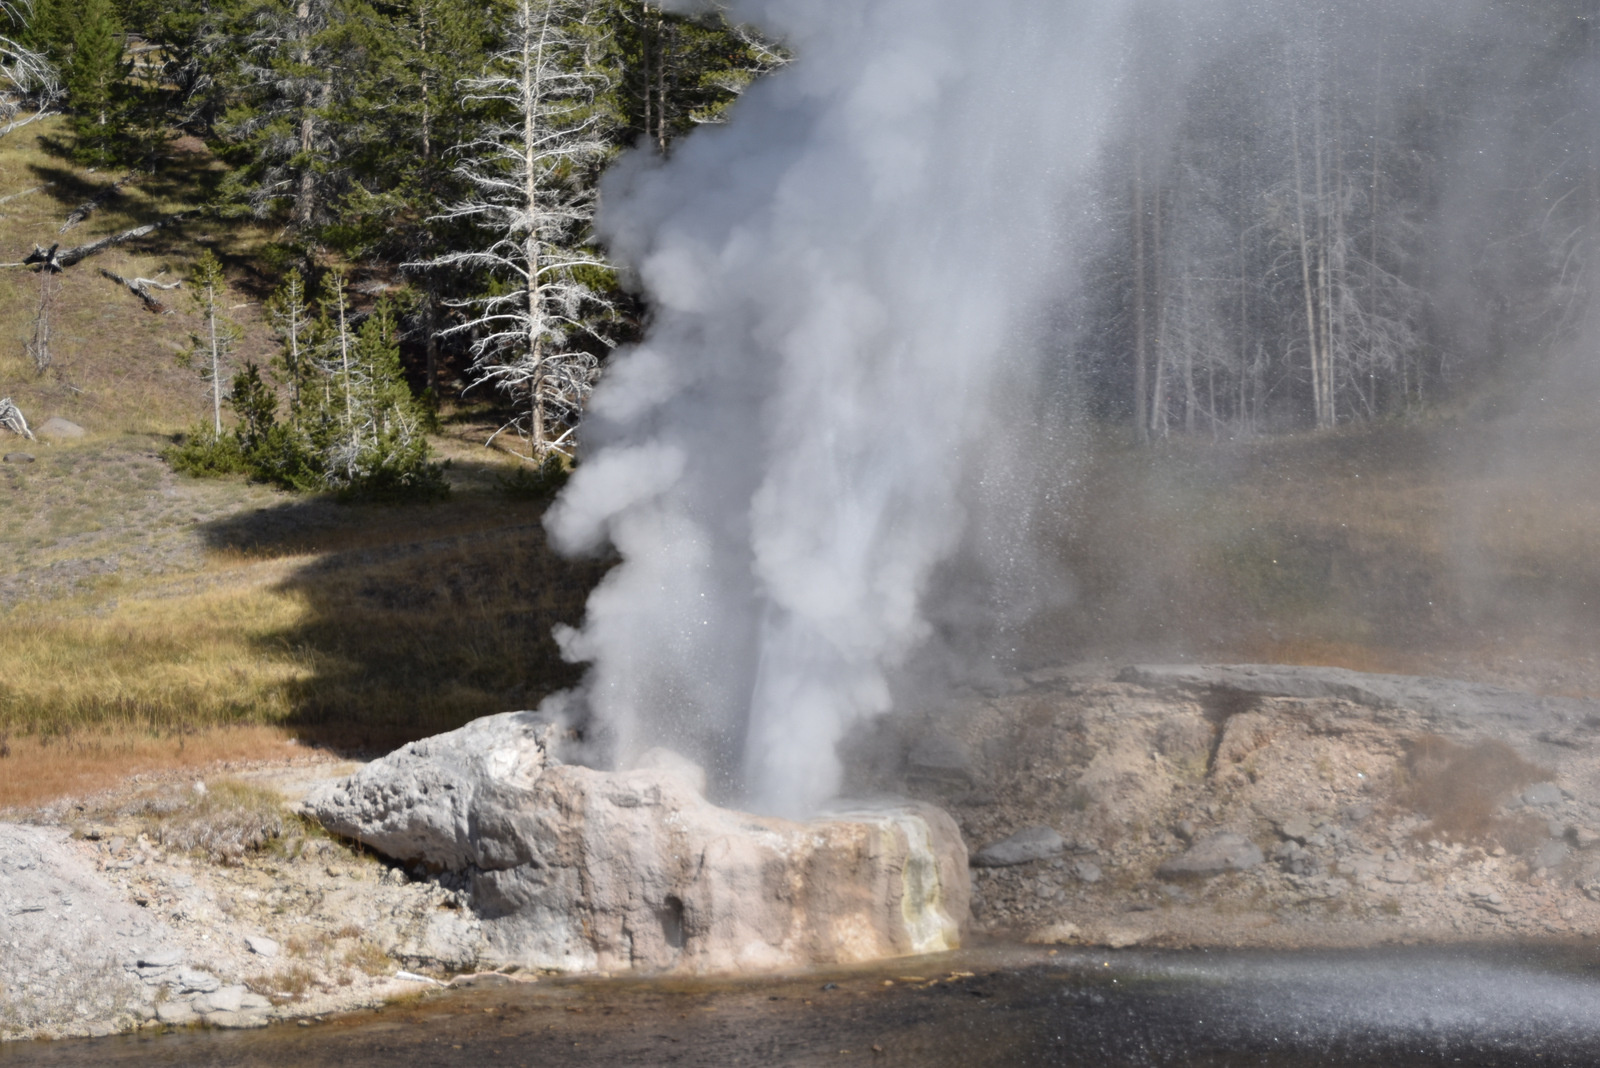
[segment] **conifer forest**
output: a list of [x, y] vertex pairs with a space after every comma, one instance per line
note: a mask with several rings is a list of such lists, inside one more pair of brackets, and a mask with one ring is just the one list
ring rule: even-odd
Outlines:
[[[432, 492], [423, 432], [442, 393], [474, 388], [503, 404], [503, 426], [537, 465], [574, 456], [585, 403], [615, 346], [637, 339], [651, 310], [592, 229], [609, 163], [627, 150], [669, 155], [687, 134], [724, 121], [744, 90], [795, 58], [787, 44], [706, 10], [689, 16], [634, 0], [5, 0], [0, 48], [0, 129], [8, 133], [42, 115], [65, 115], [73, 160], [116, 177], [161, 172], [180, 139], [198, 140], [223, 165], [209, 174], [204, 213], [270, 225], [275, 238], [259, 257], [283, 354], [266, 367], [229, 362], [225, 302], [207, 305], [209, 332], [189, 352], [214, 401], [210, 433], [192, 434], [181, 462], [196, 468], [243, 468], [286, 486], [343, 488], [365, 481]], [[1127, 428], [1135, 439], [1283, 432], [1404, 416], [1510, 370], [1509, 358], [1554, 350], [1576, 338], [1590, 314], [1600, 246], [1600, 12], [1590, 0], [1511, 0], [1398, 6], [1353, 0], [1335, 5], [1261, 3], [1258, 17], [1231, 20], [1226, 43], [1186, 50], [1184, 36], [1219, 32], [1202, 17], [1161, 21], [1130, 35], [1117, 90], [1124, 112], [1097, 163], [1097, 202], [1062, 208], [1094, 215], [1081, 285], [1067, 286], [1040, 339], [1077, 411]], [[203, 263], [187, 290], [196, 301], [228, 279]], [[49, 361], [47, 325], [30, 350], [40, 367]], [[145, 279], [127, 281], [141, 299], [158, 300]]]

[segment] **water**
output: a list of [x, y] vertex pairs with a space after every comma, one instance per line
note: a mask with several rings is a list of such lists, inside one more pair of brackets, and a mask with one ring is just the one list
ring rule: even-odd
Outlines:
[[1257, 951], [1107, 952], [992, 949], [926, 957], [869, 968], [737, 981], [632, 980], [548, 980], [530, 986], [454, 992], [305, 1027], [288, 1024], [250, 1033], [204, 1033], [0, 1047], [3, 1068], [38, 1065], [385, 1066], [413, 1064], [567, 1066], [900, 1065], [930, 1068], [977, 1065], [1112, 1066], [1589, 1065], [1600, 1063], [1600, 953], [1582, 947], [1290, 952]]

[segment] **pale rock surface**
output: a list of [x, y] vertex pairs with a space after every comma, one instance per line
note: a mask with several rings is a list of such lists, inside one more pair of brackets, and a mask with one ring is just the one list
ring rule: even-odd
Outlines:
[[1264, 862], [1263, 853], [1253, 842], [1241, 835], [1230, 833], [1219, 833], [1196, 841], [1187, 851], [1162, 863], [1156, 873], [1162, 876], [1201, 876], [1250, 869]]
[[412, 744], [309, 798], [306, 806], [328, 828], [400, 860], [444, 872], [463, 888], [481, 933], [484, 962], [566, 971], [639, 969], [702, 972], [769, 969], [812, 963], [852, 962], [956, 948], [968, 920], [967, 850], [951, 817], [931, 805], [900, 802], [851, 808], [802, 823], [755, 816], [717, 807], [701, 796], [698, 769], [665, 751], [648, 759], [651, 766], [615, 773], [556, 763], [551, 756], [558, 730], [526, 712], [481, 719], [458, 731]]
[[109, 1017], [146, 998], [145, 985], [134, 971], [140, 958], [157, 958], [176, 964], [182, 955], [169, 948], [174, 935], [160, 920], [115, 892], [71, 847], [67, 830], [0, 823], [0, 984], [0, 1019], [17, 1028], [36, 1026], [72, 1016], [80, 1005], [97, 1016]]

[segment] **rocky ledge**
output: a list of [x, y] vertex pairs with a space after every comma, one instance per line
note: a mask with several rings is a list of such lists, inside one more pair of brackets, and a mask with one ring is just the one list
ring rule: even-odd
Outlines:
[[1388, 942], [1600, 937], [1600, 702], [1536, 695], [1452, 680], [1366, 674], [1336, 668], [1178, 665], [1042, 670], [916, 715], [883, 721], [846, 746], [857, 787], [899, 791], [949, 809], [973, 849], [973, 926], [979, 935], [1112, 945], [1362, 946]]

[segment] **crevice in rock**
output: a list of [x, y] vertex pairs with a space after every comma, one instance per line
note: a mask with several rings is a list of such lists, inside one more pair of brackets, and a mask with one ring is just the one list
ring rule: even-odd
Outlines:
[[1233, 716], [1256, 710], [1261, 705], [1261, 696], [1231, 688], [1213, 687], [1205, 691], [1200, 697], [1204, 717], [1213, 725], [1214, 732], [1207, 758], [1205, 773], [1208, 778], [1213, 774], [1220, 749], [1225, 737], [1227, 723]]

